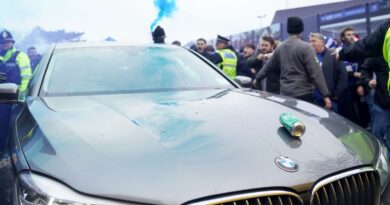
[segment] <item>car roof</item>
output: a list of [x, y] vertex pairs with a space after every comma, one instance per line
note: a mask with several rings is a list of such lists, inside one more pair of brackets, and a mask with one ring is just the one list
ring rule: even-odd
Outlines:
[[72, 42], [68, 43], [60, 43], [55, 45], [55, 50], [61, 49], [78, 48], [97, 47], [160, 47], [179, 48], [184, 48], [179, 46], [167, 44], [138, 44], [127, 42]]

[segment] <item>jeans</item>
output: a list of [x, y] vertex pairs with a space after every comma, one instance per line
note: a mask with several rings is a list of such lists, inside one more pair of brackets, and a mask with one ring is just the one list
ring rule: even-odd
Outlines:
[[365, 97], [369, 110], [371, 118], [370, 125], [371, 123], [371, 127], [372, 126], [374, 119], [375, 116], [373, 111], [374, 97], [375, 93], [375, 89], [371, 89], [369, 93]]
[[384, 109], [374, 103], [373, 106], [373, 113], [375, 117], [374, 118], [372, 126], [372, 133], [387, 146], [387, 147], [390, 151], [390, 109]]

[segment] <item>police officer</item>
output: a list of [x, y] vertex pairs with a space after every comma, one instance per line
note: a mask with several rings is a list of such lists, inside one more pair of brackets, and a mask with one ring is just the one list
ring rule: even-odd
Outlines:
[[229, 39], [226, 38], [222, 36], [218, 35], [217, 38], [216, 49], [217, 47], [216, 53], [215, 53], [210, 56], [210, 60], [220, 68], [222, 69], [222, 71], [230, 77], [234, 79], [236, 77], [237, 73], [238, 56], [237, 55], [229, 46]]
[[165, 39], [166, 37], [165, 32], [163, 28], [159, 26], [158, 25], [152, 33], [152, 35], [154, 43], [159, 44], [165, 44]]
[[[26, 54], [16, 50], [14, 46], [15, 42], [11, 33], [6, 30], [0, 31], [0, 83], [13, 83], [17, 84], [21, 98], [23, 98], [25, 92], [32, 74], [30, 64], [30, 60]], [[11, 105], [7, 104], [0, 104], [0, 150], [3, 146], [8, 132], [10, 123], [10, 119]]]

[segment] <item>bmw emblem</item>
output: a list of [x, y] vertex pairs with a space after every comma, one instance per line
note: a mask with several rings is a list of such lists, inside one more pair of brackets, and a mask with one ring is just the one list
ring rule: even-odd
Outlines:
[[299, 167], [297, 163], [296, 163], [292, 160], [287, 157], [283, 156], [279, 156], [275, 158], [275, 162], [278, 167], [283, 170], [289, 172], [294, 172], [298, 171]]

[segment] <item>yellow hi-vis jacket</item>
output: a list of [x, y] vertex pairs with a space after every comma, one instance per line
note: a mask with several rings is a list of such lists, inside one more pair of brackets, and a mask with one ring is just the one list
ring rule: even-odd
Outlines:
[[[3, 66], [7, 66], [7, 64], [11, 64], [15, 63], [16, 64], [15, 69], [19, 69], [19, 72], [11, 72], [10, 75], [20, 74], [20, 82], [9, 82], [18, 84], [19, 88], [19, 92], [22, 93], [27, 89], [32, 73], [30, 65], [30, 61], [28, 57], [25, 53], [21, 52], [19, 52], [15, 59], [14, 58], [15, 62], [9, 62], [14, 60], [11, 58], [15, 52], [17, 52], [15, 47], [9, 49], [4, 56], [0, 56], [0, 61], [4, 62], [3, 63]], [[14, 76], [7, 76], [7, 78], [14, 78]]]
[[221, 56], [222, 59], [222, 62], [217, 65], [217, 66], [221, 68], [223, 72], [233, 79], [236, 78], [237, 69], [237, 65], [238, 59], [236, 55], [232, 50], [228, 49], [223, 49], [215, 51]]

